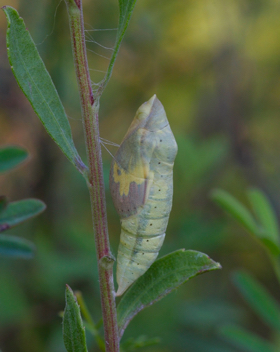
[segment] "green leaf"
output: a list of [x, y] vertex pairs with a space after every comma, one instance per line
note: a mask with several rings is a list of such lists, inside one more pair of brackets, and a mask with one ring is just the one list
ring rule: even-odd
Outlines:
[[26, 199], [21, 201], [13, 202], [9, 203], [5, 210], [0, 213], [0, 232], [6, 230], [19, 224], [39, 214], [45, 210], [46, 206], [42, 201], [35, 199]]
[[254, 211], [256, 215], [264, 229], [263, 236], [267, 238], [279, 246], [279, 233], [278, 222], [274, 211], [271, 205], [266, 197], [262, 191], [256, 189], [248, 190], [248, 196], [251, 203]]
[[33, 243], [27, 240], [14, 236], [0, 234], [0, 255], [2, 256], [18, 258], [29, 259], [33, 257], [34, 255], [35, 247]]
[[[261, 222], [261, 226], [258, 225], [249, 211], [238, 201], [232, 196], [228, 193], [222, 190], [214, 190], [211, 194], [211, 198], [219, 205], [225, 210], [229, 213], [240, 223], [252, 234], [261, 240], [262, 244], [267, 248], [272, 255], [276, 257], [280, 255], [280, 248], [278, 240], [276, 240], [276, 234], [278, 231], [277, 222], [275, 225], [276, 218], [273, 218], [274, 215], [273, 212], [269, 214], [270, 206], [264, 198], [263, 198], [261, 193], [257, 192], [253, 192], [249, 194], [250, 200], [254, 208], [255, 212], [260, 218]], [[262, 211], [262, 207], [266, 207], [263, 214]]]
[[153, 338], [148, 338], [145, 336], [140, 336], [136, 338], [130, 338], [121, 344], [121, 350], [125, 351], [126, 352], [132, 352], [137, 350], [140, 348], [147, 347], [159, 344], [161, 340], [158, 338], [157, 337]]
[[101, 94], [109, 80], [111, 76], [113, 68], [119, 49], [127, 28], [133, 11], [137, 0], [119, 0], [119, 21], [116, 40], [112, 56], [109, 65], [104, 81], [101, 87], [101, 92], [98, 94]]
[[271, 327], [280, 331], [280, 306], [276, 300], [268, 293], [266, 289], [255, 280], [249, 275], [243, 272], [236, 272], [234, 275], [234, 282], [237, 287], [245, 299], [251, 307], [262, 319], [266, 323]]
[[276, 258], [279, 257], [280, 253], [280, 246], [270, 239], [266, 237], [261, 237], [261, 235], [259, 235], [259, 238], [261, 242], [268, 250], [272, 256]]
[[256, 234], [259, 232], [259, 228], [251, 214], [243, 205], [227, 192], [217, 189], [211, 192], [211, 198], [220, 206], [229, 213], [240, 223], [251, 233]]
[[23, 20], [14, 8], [4, 5], [3, 9], [7, 18], [8, 23], [7, 38], [7, 44], [8, 56], [12, 70], [19, 85], [23, 92], [26, 96], [49, 134], [58, 145], [66, 156], [82, 174], [86, 169], [74, 145], [70, 126], [64, 109], [55, 87], [47, 70], [27, 29]]
[[220, 334], [229, 341], [237, 347], [242, 349], [242, 351], [247, 352], [276, 352], [276, 348], [272, 344], [256, 335], [249, 332], [240, 327], [228, 325], [221, 328], [220, 330]]
[[145, 274], [140, 277], [126, 292], [122, 298], [117, 308], [119, 331], [121, 337], [127, 325], [136, 314], [143, 309], [159, 300], [172, 291], [191, 278], [208, 271], [222, 268], [220, 264], [213, 261], [205, 254], [195, 251], [181, 249], [167, 255], [155, 261]]
[[66, 294], [65, 292], [66, 300], [66, 305], [63, 318], [63, 336], [64, 342], [67, 352], [87, 352], [85, 330], [82, 320], [79, 306], [71, 288], [66, 284]]
[[13, 168], [17, 166], [25, 160], [28, 156], [28, 152], [24, 149], [19, 147], [13, 146], [6, 146], [8, 147], [4, 147], [0, 148], [0, 172], [4, 172]]
[[119, 12], [120, 12], [119, 16], [118, 35], [119, 36], [123, 36], [128, 25], [134, 8], [137, 0], [119, 0]]
[[0, 196], [0, 214], [7, 206], [8, 202], [6, 197], [4, 196]]

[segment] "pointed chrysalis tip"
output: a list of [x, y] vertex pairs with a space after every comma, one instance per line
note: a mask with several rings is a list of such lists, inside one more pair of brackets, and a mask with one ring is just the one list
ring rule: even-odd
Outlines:
[[153, 105], [154, 105], [154, 103], [157, 99], [157, 97], [155, 93], [146, 103], [143, 103], [147, 106], [145, 107], [151, 110]]
[[154, 100], [158, 98], [157, 97], [155, 93], [148, 101], [147, 103], [151, 103], [149, 104], [153, 105]]
[[127, 287], [125, 288], [121, 288], [119, 285], [117, 292], [115, 294], [116, 297], [119, 297], [120, 296], [126, 291]]
[[133, 282], [125, 280], [122, 280], [122, 281], [118, 283], [118, 288], [116, 293], [115, 294], [116, 297], [123, 295], [126, 291], [131, 285]]
[[138, 120], [142, 120], [146, 119], [149, 115], [151, 111], [155, 101], [156, 98], [157, 100], [155, 93], [150, 99], [142, 104], [137, 111], [136, 115]]

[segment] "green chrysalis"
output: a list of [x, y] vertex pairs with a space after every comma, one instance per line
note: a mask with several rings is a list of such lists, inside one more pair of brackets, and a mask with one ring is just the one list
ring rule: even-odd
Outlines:
[[112, 162], [110, 176], [110, 188], [114, 204], [121, 219], [121, 233], [117, 259], [117, 274], [118, 290], [116, 294], [121, 295], [139, 277], [144, 274], [155, 260], [162, 245], [172, 205], [173, 189], [173, 166], [177, 151], [177, 145], [161, 102], [154, 96], [140, 107]]

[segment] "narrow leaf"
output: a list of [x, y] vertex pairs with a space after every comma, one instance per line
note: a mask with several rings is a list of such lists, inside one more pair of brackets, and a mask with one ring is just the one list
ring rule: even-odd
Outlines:
[[10, 236], [1, 234], [0, 237], [0, 255], [3, 256], [17, 258], [29, 259], [33, 257], [34, 255], [35, 247], [33, 243], [27, 240], [14, 236]]
[[172, 291], [191, 278], [208, 271], [221, 268], [220, 264], [213, 261], [205, 254], [195, 251], [181, 249], [165, 256], [155, 261], [146, 273], [139, 278], [126, 292], [120, 302], [117, 308], [119, 331], [121, 337], [127, 325], [136, 314], [143, 309], [159, 300]]
[[278, 258], [280, 254], [280, 248], [279, 244], [275, 243], [274, 241], [269, 238], [268, 238], [260, 233], [258, 237], [261, 242], [268, 250], [272, 256]]
[[80, 307], [80, 310], [84, 318], [85, 322], [85, 328], [89, 330], [93, 335], [94, 336], [99, 347], [101, 351], [105, 351], [106, 350], [105, 343], [98, 330], [99, 330], [96, 326], [96, 325], [91, 315], [83, 298], [83, 294], [79, 291], [75, 291], [75, 296]]
[[119, 0], [119, 13], [120, 11], [119, 18], [119, 23], [118, 28], [119, 36], [124, 34], [129, 22], [135, 5], [137, 0]]
[[278, 245], [279, 243], [279, 233], [278, 222], [274, 211], [271, 205], [266, 197], [262, 191], [256, 189], [248, 190], [248, 196], [252, 205], [254, 211], [256, 215], [264, 229], [264, 233], [263, 235]]
[[45, 210], [46, 206], [42, 201], [35, 199], [26, 199], [21, 201], [13, 202], [9, 203], [5, 210], [0, 213], [0, 232], [6, 230], [19, 224], [39, 214]]
[[58, 145], [66, 156], [76, 167], [82, 174], [86, 168], [77, 152], [72, 138], [71, 129], [64, 109], [55, 87], [47, 70], [27, 29], [23, 20], [14, 8], [4, 5], [3, 9], [7, 18], [8, 23], [7, 38], [7, 45], [8, 55], [12, 70], [19, 85], [23, 92], [26, 96], [49, 134]]
[[237, 287], [245, 299], [251, 307], [262, 319], [265, 322], [271, 327], [280, 331], [280, 306], [276, 300], [268, 293], [266, 289], [255, 280], [249, 275], [243, 272], [237, 272], [234, 276], [234, 282]]
[[228, 193], [222, 190], [217, 189], [217, 190], [212, 191], [211, 196], [212, 199], [225, 210], [229, 213], [239, 222], [251, 233], [256, 234], [259, 230], [257, 225], [254, 219], [251, 214], [241, 203]]
[[9, 147], [4, 147], [0, 148], [0, 172], [4, 172], [13, 168], [17, 166], [25, 160], [28, 156], [28, 152], [24, 149], [19, 147], [13, 146], [7, 146]]
[[101, 90], [105, 90], [104, 89], [110, 78], [112, 73], [113, 68], [119, 49], [127, 28], [133, 11], [137, 0], [119, 0], [119, 21], [116, 40], [114, 48], [109, 65], [104, 81], [101, 87]]
[[220, 334], [229, 341], [237, 347], [242, 349], [242, 351], [247, 352], [276, 352], [276, 348], [272, 344], [256, 335], [249, 332], [240, 327], [228, 325], [220, 329]]
[[67, 352], [87, 352], [85, 330], [82, 320], [79, 306], [71, 288], [66, 284], [66, 294], [65, 292], [66, 300], [66, 305], [63, 318], [63, 336], [64, 342]]
[[4, 196], [0, 196], [0, 214], [7, 206], [8, 202], [6, 197]]

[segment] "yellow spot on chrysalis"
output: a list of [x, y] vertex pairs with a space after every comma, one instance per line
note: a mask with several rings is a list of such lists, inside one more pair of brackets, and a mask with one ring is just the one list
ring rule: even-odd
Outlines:
[[114, 164], [113, 170], [113, 174], [114, 182], [120, 184], [119, 191], [121, 196], [128, 196], [131, 182], [135, 182], [138, 185], [140, 185], [147, 181], [145, 193], [145, 200], [147, 199], [154, 177], [154, 172], [151, 171], [148, 164], [144, 166], [141, 160], [137, 163], [133, 162], [133, 167], [131, 167], [131, 161], [128, 167], [129, 173], [119, 167], [117, 163]]
[[[128, 196], [131, 182], [135, 182], [138, 185], [143, 184], [141, 183], [145, 182], [145, 178], [141, 177], [136, 177], [132, 174], [129, 172], [124, 171], [126, 170], [121, 169], [121, 172], [118, 172], [120, 169], [116, 162], [114, 165], [113, 174], [114, 182], [120, 184], [119, 191], [121, 196], [126, 195], [124, 196]], [[135, 172], [137, 171], [134, 168]]]

